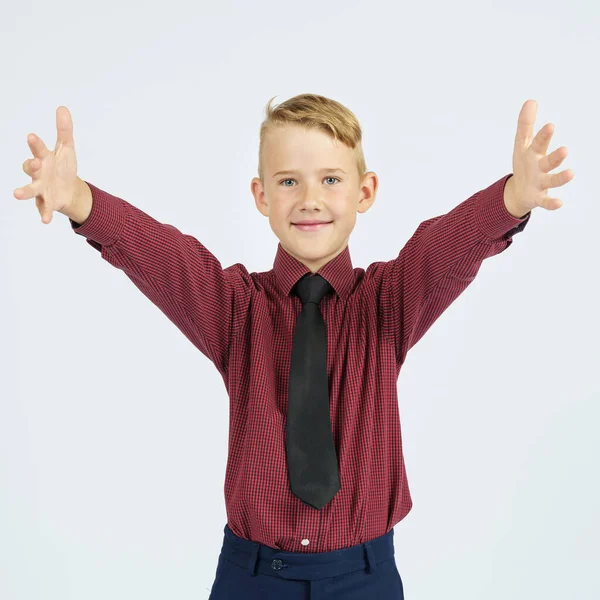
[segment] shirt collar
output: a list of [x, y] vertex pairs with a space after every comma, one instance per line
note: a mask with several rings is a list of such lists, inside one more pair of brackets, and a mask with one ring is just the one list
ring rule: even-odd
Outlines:
[[[347, 298], [353, 288], [354, 282], [354, 271], [348, 246], [337, 256], [319, 269], [317, 273], [329, 282], [338, 296], [343, 299]], [[276, 283], [281, 291], [289, 296], [294, 286], [301, 277], [311, 272], [309, 268], [287, 252], [279, 242], [273, 265]]]

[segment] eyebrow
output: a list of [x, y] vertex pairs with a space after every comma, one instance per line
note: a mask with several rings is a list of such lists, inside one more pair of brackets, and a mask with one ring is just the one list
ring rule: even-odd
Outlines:
[[[319, 170], [322, 172], [338, 172], [338, 171], [346, 174], [346, 173], [343, 169], [339, 168], [324, 168]], [[290, 174], [295, 173], [297, 172], [293, 170], [282, 170], [284, 171], [279, 171], [274, 174], [273, 177], [274, 177], [278, 175], [290, 173]]]

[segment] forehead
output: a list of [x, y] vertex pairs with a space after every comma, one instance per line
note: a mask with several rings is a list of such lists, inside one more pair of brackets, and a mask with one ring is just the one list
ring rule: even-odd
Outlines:
[[272, 129], [266, 134], [264, 148], [265, 152], [264, 159], [268, 169], [274, 171], [281, 169], [303, 169], [310, 170], [325, 167], [340, 167], [344, 169], [350, 165], [353, 159], [353, 150], [338, 140], [337, 141], [323, 131], [294, 125], [283, 125]]

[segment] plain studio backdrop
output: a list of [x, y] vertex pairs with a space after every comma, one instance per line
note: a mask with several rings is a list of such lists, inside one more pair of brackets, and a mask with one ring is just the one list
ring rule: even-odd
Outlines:
[[2, 109], [0, 357], [0, 598], [7, 600], [196, 600], [209, 598], [226, 520], [223, 488], [227, 455], [229, 399], [218, 371], [122, 272], [109, 265], [58, 213], [44, 226], [33, 200], [17, 201], [12, 191], [31, 182], [20, 166], [31, 155], [25, 137], [35, 132], [54, 150], [56, 107], [66, 105], [72, 113], [79, 176], [203, 242], [226, 267], [241, 261], [251, 272], [271, 269], [278, 241], [255, 206], [249, 183], [257, 173], [259, 127], [266, 103], [309, 91], [337, 99], [355, 112], [362, 126], [367, 169], [377, 172], [381, 184], [373, 207], [358, 219], [349, 244], [354, 267], [395, 258], [422, 220], [445, 213], [511, 171], [517, 116], [527, 98], [539, 102], [535, 132], [550, 121], [556, 128], [549, 152], [565, 144], [570, 152], [560, 169], [574, 169], [574, 181], [550, 192], [565, 203], [558, 211], [534, 210], [529, 225], [502, 254], [485, 260], [476, 278], [409, 353], [398, 382], [405, 458], [414, 507], [395, 528], [396, 559], [408, 600], [597, 599], [600, 523], [599, 451], [598, 184], [600, 9], [596, 2], [441, 2], [234, 2], [143, 4], [131, 0], [83, 5], [62, 0], [7, 5], [0, 26]]

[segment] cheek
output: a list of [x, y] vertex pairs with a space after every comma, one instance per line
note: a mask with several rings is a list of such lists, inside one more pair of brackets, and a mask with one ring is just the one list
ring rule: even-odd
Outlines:
[[343, 224], [352, 226], [356, 220], [356, 210], [352, 208], [349, 208], [348, 204], [344, 204], [334, 215], [334, 218], [338, 219]]
[[339, 228], [340, 232], [343, 237], [347, 237], [354, 230], [356, 222], [356, 213], [352, 214], [353, 213], [347, 213], [339, 223], [340, 227]]
[[284, 210], [280, 206], [276, 207], [271, 207], [269, 214], [269, 219], [273, 228], [283, 228], [289, 225], [290, 218], [285, 210]]

